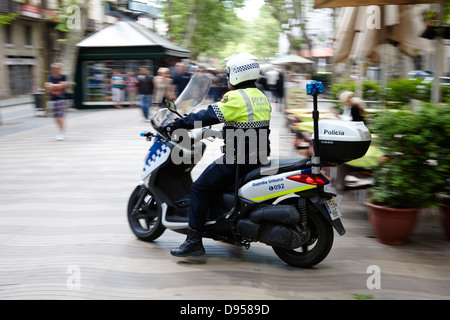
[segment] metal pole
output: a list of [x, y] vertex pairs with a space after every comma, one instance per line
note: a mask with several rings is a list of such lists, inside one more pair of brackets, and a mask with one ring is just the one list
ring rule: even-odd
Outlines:
[[[432, 90], [432, 103], [441, 103], [441, 91], [440, 78], [442, 74], [442, 70], [443, 50], [442, 39], [441, 35], [437, 35], [434, 41], [435, 41], [436, 54], [435, 55], [435, 61], [434, 80]], [[444, 11], [444, 0], [440, 0], [440, 9], [438, 10], [439, 18], [439, 27], [443, 27]]]
[[315, 137], [313, 141], [314, 152], [315, 156], [320, 156], [319, 151], [319, 126], [318, 128], [319, 113], [318, 108], [317, 93], [313, 94], [313, 112], [312, 112], [314, 127], [314, 137]]
[[313, 81], [307, 84], [307, 94], [313, 96], [313, 111], [314, 133], [313, 145], [314, 151], [314, 155], [311, 160], [312, 166], [312, 174], [320, 174], [320, 153], [319, 146], [320, 148], [319, 139], [319, 115], [317, 99], [318, 94], [323, 93], [323, 83], [318, 81]]

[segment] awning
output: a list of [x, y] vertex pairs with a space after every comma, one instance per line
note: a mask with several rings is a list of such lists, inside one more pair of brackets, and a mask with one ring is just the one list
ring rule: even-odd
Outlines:
[[141, 25], [135, 22], [126, 20], [120, 20], [113, 24], [109, 25], [98, 31], [91, 34], [79, 42], [77, 46], [81, 48], [112, 48], [135, 47], [148, 47], [161, 48], [165, 54], [172, 56], [188, 58], [190, 55], [190, 51], [179, 46], [167, 39], [158, 35]]
[[[352, 7], [368, 6], [375, 5], [379, 6], [384, 5], [395, 5], [418, 4], [423, 4], [440, 3], [441, 10], [442, 12], [443, 8], [444, 2], [449, 0], [367, 0], [363, 2], [354, 0], [315, 0], [314, 8], [318, 9], [321, 8]], [[438, 79], [439, 79], [441, 72], [441, 64], [440, 57], [443, 50], [443, 46], [436, 40], [436, 54], [438, 58], [435, 61], [435, 70], [434, 76], [435, 80], [433, 86], [433, 90], [432, 97], [433, 102], [440, 102], [440, 87]], [[405, 43], [405, 42], [401, 44], [401, 48], [404, 52], [408, 52], [411, 48], [411, 43]], [[340, 58], [340, 59], [344, 60], [348, 54], [344, 53]], [[415, 41], [414, 46], [416, 45], [417, 41]], [[350, 35], [354, 37], [354, 34]], [[371, 52], [376, 52], [375, 50]]]
[[302, 57], [322, 58], [331, 57], [333, 56], [333, 49], [331, 48], [315, 48], [311, 50], [301, 50], [300, 53]]
[[278, 59], [272, 60], [271, 63], [275, 65], [282, 65], [301, 64], [310, 64], [314, 63], [314, 62], [308, 59], [304, 58], [300, 56], [292, 55], [287, 55], [283, 57]]
[[391, 5], [412, 4], [436, 3], [439, 3], [439, 0], [367, 0], [363, 1], [357, 0], [315, 0], [314, 9], [322, 8], [326, 8], [347, 7], [366, 6], [375, 5]]
[[421, 35], [426, 27], [422, 18], [415, 6], [407, 6], [390, 5], [380, 7], [380, 15], [382, 18], [379, 27], [369, 27], [367, 22], [370, 18], [371, 12], [366, 9], [368, 7], [347, 7], [342, 9], [336, 31], [335, 54], [335, 62], [341, 62], [349, 57], [352, 59], [367, 57], [373, 61], [379, 61], [381, 47], [385, 44], [389, 42], [393, 43], [404, 53], [411, 56], [417, 54], [417, 50], [429, 50], [432, 46], [429, 41], [421, 37]]

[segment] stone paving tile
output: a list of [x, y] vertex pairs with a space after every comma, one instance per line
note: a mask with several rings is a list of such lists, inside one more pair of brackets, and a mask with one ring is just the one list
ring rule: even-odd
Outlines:
[[[347, 233], [341, 237], [335, 233], [335, 242], [330, 254], [323, 262], [311, 269], [298, 269], [289, 266], [277, 258], [271, 248], [262, 244], [254, 244], [249, 250], [205, 239], [207, 255], [197, 259], [175, 259], [168, 251], [183, 241], [184, 236], [168, 230], [152, 244], [138, 241], [129, 229], [126, 216], [128, 196], [139, 179], [143, 162], [149, 143], [139, 136], [139, 132], [150, 129], [149, 123], [143, 121], [140, 109], [127, 109], [77, 110], [68, 115], [68, 131], [66, 141], [55, 141], [56, 129], [51, 119], [31, 116], [17, 117], [16, 121], [24, 123], [21, 129], [11, 129], [14, 125], [0, 126], [0, 282], [0, 299], [160, 299], [169, 300], [200, 299], [321, 300], [354, 299], [354, 294], [367, 294], [376, 299], [450, 299], [450, 246], [443, 236], [436, 212], [423, 212], [409, 242], [402, 246], [387, 246], [379, 243], [374, 237], [363, 207], [353, 194], [345, 194], [341, 207]], [[289, 132], [285, 126], [283, 113], [274, 112], [272, 127], [278, 154], [283, 157], [296, 157]], [[370, 275], [366, 270], [373, 265], [378, 266], [381, 272], [381, 289], [369, 289], [366, 284]], [[73, 274], [80, 274], [80, 282], [73, 281]], [[3, 121], [8, 121], [3, 111]], [[212, 143], [211, 149], [218, 147]], [[36, 120], [34, 125], [28, 122]]]

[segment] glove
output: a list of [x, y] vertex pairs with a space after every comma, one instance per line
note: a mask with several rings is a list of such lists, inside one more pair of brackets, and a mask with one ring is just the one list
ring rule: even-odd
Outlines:
[[162, 132], [166, 134], [170, 137], [172, 133], [176, 128], [176, 127], [174, 122], [170, 122], [170, 123], [166, 125], [162, 128]]

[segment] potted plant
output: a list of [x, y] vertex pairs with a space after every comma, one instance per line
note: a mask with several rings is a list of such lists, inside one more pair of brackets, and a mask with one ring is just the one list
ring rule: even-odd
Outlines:
[[394, 110], [386, 110], [378, 114], [374, 119], [370, 127], [373, 134], [377, 135], [375, 140], [386, 156], [377, 169], [373, 173], [374, 185], [370, 190], [370, 200], [366, 201], [369, 210], [369, 218], [379, 242], [386, 244], [404, 244], [408, 239], [414, 228], [418, 213], [421, 208], [432, 206], [436, 200], [435, 193], [437, 186], [441, 180], [439, 176], [436, 163], [438, 156], [437, 152], [440, 140], [435, 138], [440, 131], [439, 108], [427, 105], [415, 112], [410, 109]]
[[436, 127], [439, 127], [439, 134], [435, 137], [435, 141], [437, 149], [436, 177], [437, 182], [435, 186], [436, 202], [438, 206], [442, 228], [446, 239], [450, 242], [450, 139], [449, 141], [450, 133], [450, 105], [447, 105], [438, 109], [436, 117]]
[[[447, 241], [450, 241], [450, 188], [447, 189], [437, 194], [438, 203], [440, 219], [444, 234]], [[448, 180], [449, 185], [450, 184], [450, 180]]]

